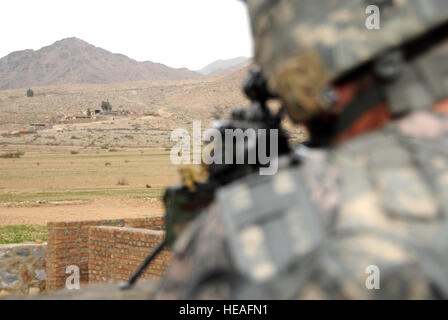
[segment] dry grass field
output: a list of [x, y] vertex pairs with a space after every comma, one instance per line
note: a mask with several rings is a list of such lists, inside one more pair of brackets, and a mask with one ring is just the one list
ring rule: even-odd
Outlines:
[[[128, 217], [163, 213], [163, 208], [160, 199], [165, 187], [178, 181], [177, 169], [169, 162], [169, 152], [159, 149], [140, 148], [136, 149], [122, 149], [112, 152], [99, 148], [87, 148], [74, 155], [68, 147], [27, 146], [19, 148], [23, 155], [18, 158], [0, 158], [0, 225], [43, 225], [50, 221]], [[0, 147], [0, 156], [9, 153], [16, 152], [16, 148], [9, 147]]]

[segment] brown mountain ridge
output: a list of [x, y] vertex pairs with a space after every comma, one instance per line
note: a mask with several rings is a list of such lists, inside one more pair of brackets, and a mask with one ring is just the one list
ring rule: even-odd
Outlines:
[[32, 50], [26, 50], [14, 52], [0, 59], [0, 90], [72, 83], [87, 83], [102, 84], [131, 81], [148, 80], [179, 80], [200, 78], [201, 75], [185, 68], [179, 69], [171, 68], [162, 64], [150, 62], [139, 62], [121, 54], [115, 54], [101, 48], [92, 45], [78, 38], [68, 38], [56, 42], [50, 46], [44, 47], [36, 51]]

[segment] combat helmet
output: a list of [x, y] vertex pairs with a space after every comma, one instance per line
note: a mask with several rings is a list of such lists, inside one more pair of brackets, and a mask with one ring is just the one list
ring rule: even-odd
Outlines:
[[[328, 85], [337, 79], [372, 61], [389, 49], [423, 37], [428, 33], [448, 23], [448, 0], [284, 0], [247, 0], [255, 44], [255, 62], [261, 66], [268, 81], [270, 89], [282, 98], [292, 119], [299, 122], [305, 121], [329, 108], [332, 100], [325, 93]], [[375, 14], [375, 9], [379, 9], [379, 29], [370, 29], [366, 23], [371, 14]]]

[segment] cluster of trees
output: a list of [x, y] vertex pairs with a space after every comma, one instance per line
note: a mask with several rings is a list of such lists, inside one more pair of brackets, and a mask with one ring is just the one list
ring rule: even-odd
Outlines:
[[112, 111], [112, 105], [108, 102], [110, 101], [102, 101], [101, 107], [103, 111]]
[[[112, 111], [112, 105], [108, 102], [110, 101], [102, 101], [101, 105], [101, 109], [104, 111]], [[89, 107], [87, 110], [87, 116], [90, 117], [94, 114], [93, 113], [90, 109]]]

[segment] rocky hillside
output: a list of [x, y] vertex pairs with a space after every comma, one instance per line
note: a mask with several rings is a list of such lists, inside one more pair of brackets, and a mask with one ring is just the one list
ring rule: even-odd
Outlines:
[[55, 85], [73, 83], [92, 83], [101, 84], [140, 80], [179, 80], [200, 78], [201, 74], [185, 69], [174, 69], [161, 64], [150, 62], [139, 62], [120, 54], [115, 54], [76, 38], [68, 38], [36, 51], [28, 50], [14, 52], [0, 60], [0, 90], [38, 86]]
[[197, 71], [199, 73], [203, 75], [211, 76], [225, 74], [233, 72], [243, 68], [250, 64], [250, 58], [244, 57], [237, 57], [237, 58], [225, 60], [218, 60], [208, 65], [202, 69]]

